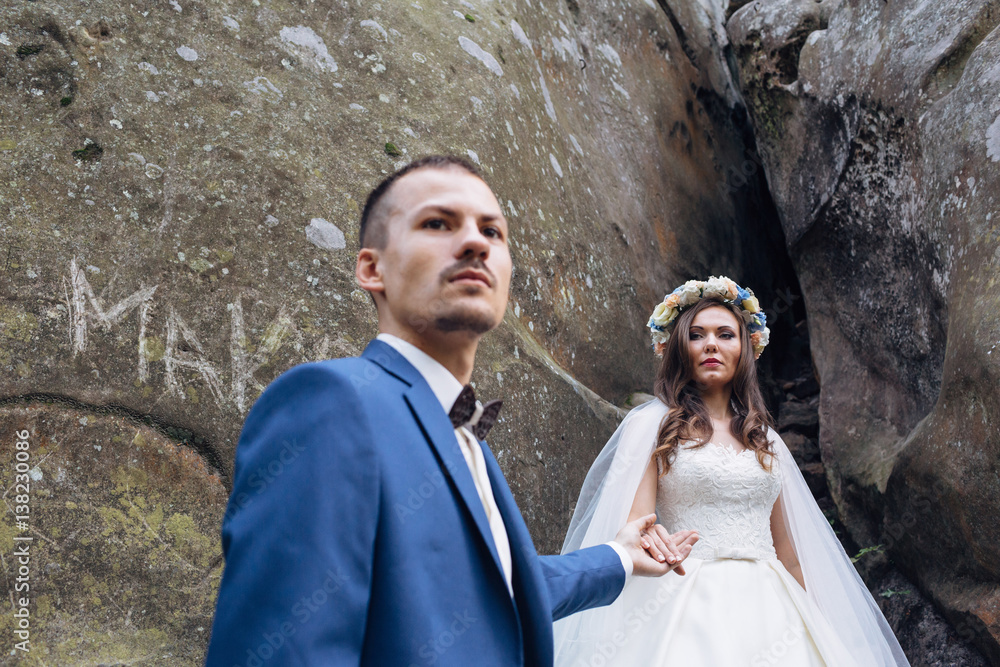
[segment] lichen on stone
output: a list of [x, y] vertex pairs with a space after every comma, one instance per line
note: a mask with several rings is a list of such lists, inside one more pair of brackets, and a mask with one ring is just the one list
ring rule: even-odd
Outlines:
[[96, 143], [90, 143], [83, 148], [72, 151], [73, 157], [81, 161], [96, 161], [100, 159], [104, 151], [100, 145]]
[[44, 45], [40, 44], [23, 44], [17, 48], [15, 52], [18, 57], [23, 60], [27, 57], [36, 55], [44, 49]]

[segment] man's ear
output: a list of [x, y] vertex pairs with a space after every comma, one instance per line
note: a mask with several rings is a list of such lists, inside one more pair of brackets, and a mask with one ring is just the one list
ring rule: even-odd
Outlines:
[[362, 248], [359, 252], [356, 264], [356, 279], [360, 287], [373, 294], [377, 292], [384, 292], [385, 288], [381, 268], [379, 250], [374, 248]]

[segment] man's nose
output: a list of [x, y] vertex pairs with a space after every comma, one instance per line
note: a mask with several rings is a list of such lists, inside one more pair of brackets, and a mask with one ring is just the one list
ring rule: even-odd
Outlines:
[[459, 237], [458, 257], [478, 256], [483, 259], [487, 258], [489, 253], [490, 247], [489, 241], [480, 229], [478, 224], [475, 219], [470, 218], [463, 221]]

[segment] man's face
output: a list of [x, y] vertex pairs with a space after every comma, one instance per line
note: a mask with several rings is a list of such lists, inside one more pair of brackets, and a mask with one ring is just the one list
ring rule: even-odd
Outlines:
[[499, 325], [506, 308], [512, 267], [508, 244], [508, 227], [497, 200], [483, 180], [458, 168], [424, 168], [407, 174], [396, 181], [387, 195], [386, 246], [376, 251], [375, 271], [380, 277], [381, 297], [379, 318], [389, 317], [399, 326], [422, 337], [439, 333], [463, 332], [476, 337]]

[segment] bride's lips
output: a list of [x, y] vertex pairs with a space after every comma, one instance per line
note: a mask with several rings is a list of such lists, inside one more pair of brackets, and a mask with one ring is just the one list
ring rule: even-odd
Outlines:
[[722, 365], [720, 361], [714, 358], [708, 358], [699, 365], [713, 367]]
[[468, 281], [481, 283], [488, 287], [492, 287], [492, 284], [489, 278], [485, 273], [477, 271], [471, 269], [467, 269], [460, 272], [450, 278], [448, 282]]

